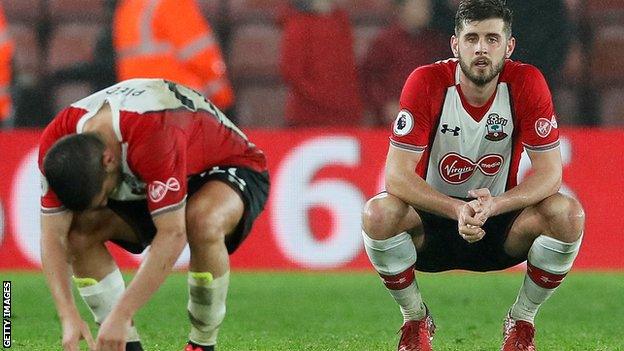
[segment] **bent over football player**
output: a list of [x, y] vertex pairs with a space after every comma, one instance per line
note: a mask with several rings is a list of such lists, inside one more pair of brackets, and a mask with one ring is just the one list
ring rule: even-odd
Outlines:
[[[62, 325], [64, 350], [79, 350], [79, 339], [86, 338], [90, 348], [100, 351], [142, 350], [138, 333], [132, 322], [133, 315], [144, 305], [165, 279], [188, 241], [190, 248], [190, 264], [188, 276], [188, 314], [192, 325], [186, 351], [214, 350], [218, 330], [226, 312], [226, 298], [229, 282], [229, 254], [233, 253], [249, 233], [253, 222], [262, 210], [267, 199], [269, 184], [265, 155], [210, 102], [194, 90], [160, 79], [135, 79], [122, 82], [82, 99], [60, 112], [44, 131], [40, 143], [39, 163], [43, 181], [42, 210], [42, 264]], [[150, 244], [140, 267], [126, 290], [121, 273], [105, 245], [109, 240], [132, 253], [140, 253]], [[72, 298], [70, 279], [71, 274], [80, 294], [90, 309], [99, 327], [97, 339], [93, 339]]]
[[[435, 327], [429, 311], [423, 302], [413, 271], [438, 272], [455, 269], [478, 271], [502, 270], [527, 260], [526, 275], [515, 302], [509, 310], [504, 321], [502, 351], [534, 350], [534, 319], [539, 308], [553, 293], [570, 270], [579, 249], [584, 226], [584, 211], [578, 201], [559, 192], [562, 176], [558, 129], [550, 92], [542, 75], [534, 66], [509, 60], [516, 44], [511, 31], [512, 14], [502, 0], [465, 0], [460, 3], [455, 22], [455, 33], [451, 39], [451, 49], [456, 58], [417, 68], [407, 79], [400, 98], [401, 109], [394, 123], [386, 164], [386, 191], [368, 200], [363, 212], [363, 237], [367, 254], [386, 287], [399, 305], [404, 318], [398, 350], [404, 351], [430, 351]], [[534, 171], [518, 184], [518, 166], [523, 149], [527, 151]]]

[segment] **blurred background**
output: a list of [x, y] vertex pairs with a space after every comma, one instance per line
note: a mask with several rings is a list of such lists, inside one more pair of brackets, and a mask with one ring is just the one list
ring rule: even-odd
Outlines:
[[[224, 68], [215, 68], [212, 72], [199, 72], [199, 90], [220, 74], [226, 91], [221, 93], [222, 107], [243, 127], [279, 127], [311, 124], [294, 120], [289, 114], [297, 114], [297, 90], [304, 84], [321, 86], [336, 83], [327, 80], [302, 82], [306, 73], [297, 71], [297, 61], [325, 59], [338, 75], [346, 78], [344, 93], [324, 94], [325, 104], [345, 105], [344, 99], [351, 102], [349, 118], [342, 119], [345, 124], [369, 126], [388, 125], [383, 116], [387, 101], [376, 95], [375, 86], [385, 79], [381, 74], [393, 74], [394, 85], [402, 86], [405, 73], [380, 72], [379, 65], [391, 66], [379, 52], [388, 51], [380, 42], [393, 25], [409, 22], [409, 6], [421, 10], [412, 16], [413, 28], [405, 28], [412, 34], [412, 42], [396, 41], [408, 51], [410, 69], [433, 60], [451, 57], [448, 43], [452, 30], [456, 0], [334, 0], [346, 15], [346, 22], [339, 16], [305, 7], [314, 1], [262, 0], [198, 0], [187, 2], [196, 7], [208, 28], [205, 32], [217, 47], [216, 52], [199, 54], [205, 62], [223, 62]], [[134, 72], [140, 63], [127, 63], [129, 43], [135, 40], [162, 40], [169, 35], [158, 32], [176, 32], [166, 26], [177, 27], [178, 32], [189, 30], [196, 22], [158, 21], [159, 7], [166, 7], [167, 1], [142, 1], [142, 5], [126, 4], [133, 1], [89, 0], [0, 0], [6, 21], [0, 39], [13, 49], [0, 49], [4, 92], [11, 94], [12, 105], [2, 107], [4, 128], [44, 126], [62, 107], [121, 78], [131, 77], [136, 74], [147, 76], [156, 72]], [[545, 74], [552, 90], [561, 125], [622, 126], [624, 122], [624, 70], [621, 60], [624, 50], [624, 0], [509, 0], [510, 6], [515, 10], [514, 33], [518, 40], [517, 49], [512, 58], [537, 65]], [[326, 33], [301, 33], [301, 20], [295, 12], [305, 12], [304, 17], [320, 16], [319, 22]], [[193, 56], [208, 44], [195, 41], [196, 47], [174, 53], [177, 58], [192, 65]], [[303, 36], [311, 37], [303, 42], [310, 47], [320, 43], [326, 46], [298, 56], [297, 40]], [[130, 23], [149, 27], [135, 38], [125, 30], [116, 28]], [[353, 84], [347, 86], [352, 73], [349, 68], [339, 67], [350, 62], [355, 65]], [[182, 43], [172, 34], [171, 39], [180, 51], [192, 42]], [[337, 123], [317, 116], [317, 125]], [[417, 46], [421, 52], [415, 54], [409, 45]], [[174, 68], [168, 70], [175, 78]], [[294, 40], [285, 42], [286, 35]]]

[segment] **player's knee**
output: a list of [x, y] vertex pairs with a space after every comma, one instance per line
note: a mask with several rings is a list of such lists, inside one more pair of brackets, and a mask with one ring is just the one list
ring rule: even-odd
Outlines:
[[69, 253], [72, 258], [78, 255], [83, 252], [87, 252], [89, 248], [90, 248], [97, 244], [99, 239], [95, 233], [91, 233], [85, 232], [75, 229], [71, 229], [68, 234], [67, 247]]
[[187, 213], [187, 232], [188, 240], [190, 245], [202, 245], [214, 243], [223, 242], [226, 235], [229, 231], [229, 227], [231, 227], [230, 219], [225, 216], [211, 214]]
[[364, 207], [362, 215], [362, 223], [363, 229], [372, 239], [383, 240], [388, 238], [396, 234], [396, 229], [401, 220], [405, 215], [406, 210], [404, 204], [399, 200], [389, 195], [382, 197], [376, 197], [369, 200]]
[[558, 193], [544, 200], [539, 206], [539, 210], [545, 221], [549, 234], [559, 240], [566, 242], [574, 242], [579, 238], [583, 230], [585, 221], [585, 214], [582, 206], [579, 201], [569, 196]]

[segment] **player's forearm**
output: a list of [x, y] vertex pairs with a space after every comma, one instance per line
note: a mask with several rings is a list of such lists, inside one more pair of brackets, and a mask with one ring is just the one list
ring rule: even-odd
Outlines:
[[561, 170], [554, 167], [552, 169], [541, 171], [538, 170], [530, 175], [520, 184], [499, 196], [494, 198], [495, 204], [493, 216], [534, 205], [551, 195], [556, 194], [561, 185]]
[[463, 202], [443, 194], [433, 188], [420, 177], [412, 172], [397, 172], [386, 175], [386, 191], [416, 208], [422, 210], [455, 220], [457, 220], [457, 210], [463, 203]]
[[[61, 236], [47, 225], [42, 225], [41, 250], [42, 268], [60, 319], [62, 320], [73, 314], [79, 314], [75, 305], [71, 289], [71, 284], [70, 280], [71, 272], [68, 262], [66, 247], [61, 240]], [[42, 219], [42, 224], [47, 220]]]
[[172, 269], [177, 259], [181, 253], [186, 243], [186, 236], [184, 232], [158, 232], [152, 243], [151, 247], [136, 275], [123, 295], [120, 301], [111, 312], [125, 319], [131, 319], [137, 310], [141, 308], [158, 289]]

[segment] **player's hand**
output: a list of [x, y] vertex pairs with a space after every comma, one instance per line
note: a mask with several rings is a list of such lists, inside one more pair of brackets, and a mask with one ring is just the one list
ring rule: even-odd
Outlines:
[[459, 209], [457, 217], [458, 219], [458, 231], [461, 237], [468, 242], [471, 243], [481, 240], [485, 235], [485, 231], [481, 227], [485, 222], [475, 216], [478, 214], [476, 210], [479, 205], [478, 200], [473, 200], [462, 205]]
[[61, 321], [63, 333], [62, 336], [62, 346], [65, 351], [80, 351], [79, 341], [85, 339], [90, 350], [95, 350], [95, 343], [88, 325], [79, 315], [76, 315], [71, 317], [65, 318]]
[[111, 313], [105, 320], [100, 328], [97, 339], [96, 351], [125, 351], [127, 331], [131, 324], [131, 320], [126, 320], [116, 317], [114, 313]]
[[488, 218], [494, 214], [495, 208], [495, 203], [494, 198], [490, 193], [489, 189], [485, 188], [481, 188], [468, 191], [468, 195], [473, 198], [477, 199], [478, 203], [475, 208], [476, 214], [476, 218], [480, 220], [484, 223]]

